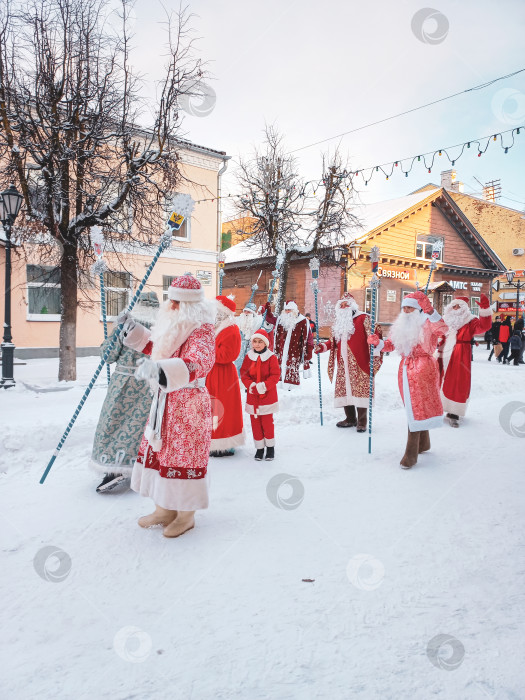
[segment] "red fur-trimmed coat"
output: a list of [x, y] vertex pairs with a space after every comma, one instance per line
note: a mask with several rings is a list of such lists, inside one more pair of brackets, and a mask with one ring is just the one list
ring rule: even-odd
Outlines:
[[227, 450], [237, 446], [243, 445], [245, 440], [243, 430], [242, 401], [238, 375], [234, 363], [239, 354], [241, 346], [241, 333], [233, 318], [218, 329], [215, 341], [215, 363], [206, 380], [206, 385], [212, 401], [212, 412], [213, 430], [210, 450], [215, 451]]
[[[302, 363], [305, 373], [310, 369], [310, 363], [314, 346], [313, 337], [308, 319], [300, 315], [294, 327], [289, 331], [285, 330], [283, 326], [278, 322], [274, 334], [274, 350], [281, 368], [282, 375], [281, 378], [284, 384], [293, 385], [300, 385], [300, 379], [299, 371]], [[287, 352], [287, 340], [290, 332], [290, 340]]]
[[277, 384], [280, 378], [280, 368], [276, 355], [267, 348], [264, 352], [259, 354], [252, 349], [246, 355], [241, 368], [241, 380], [247, 390], [247, 396], [245, 410], [249, 415], [267, 415], [278, 411], [278, 403]]
[[475, 335], [481, 335], [491, 328], [491, 310], [489, 306], [488, 312], [478, 318], [474, 318], [459, 329], [456, 333], [450, 329], [447, 334], [440, 339], [437, 349], [438, 361], [441, 382], [442, 400], [444, 411], [459, 416], [465, 415], [471, 388], [471, 362], [472, 352], [471, 341]]

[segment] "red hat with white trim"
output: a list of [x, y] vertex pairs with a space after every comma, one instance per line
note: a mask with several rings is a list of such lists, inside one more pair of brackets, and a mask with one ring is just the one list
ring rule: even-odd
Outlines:
[[260, 339], [266, 344], [266, 347], [269, 347], [270, 342], [268, 333], [263, 329], [258, 329], [251, 337], [251, 339], [259, 338]]
[[457, 302], [460, 301], [465, 303], [468, 305], [470, 304], [470, 300], [468, 297], [464, 296], [458, 296], [453, 298], [453, 302]]
[[186, 274], [174, 278], [168, 290], [168, 298], [175, 301], [196, 302], [204, 300], [204, 291], [200, 282], [190, 273], [184, 273]]
[[218, 302], [230, 312], [235, 313], [236, 309], [236, 304], [233, 298], [224, 295], [220, 295], [216, 297], [217, 302]]
[[284, 306], [284, 310], [291, 310], [298, 311], [298, 307], [295, 301], [291, 300], [287, 300]]
[[410, 307], [421, 310], [421, 307], [418, 300], [421, 298], [421, 295], [426, 296], [421, 291], [415, 291], [405, 296], [402, 302], [401, 307]]

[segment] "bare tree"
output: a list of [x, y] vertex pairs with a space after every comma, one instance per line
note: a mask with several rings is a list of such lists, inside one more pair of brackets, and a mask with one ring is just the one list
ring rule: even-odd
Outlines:
[[306, 184], [297, 173], [297, 168], [294, 158], [284, 150], [282, 137], [274, 127], [265, 127], [265, 141], [262, 152], [257, 151], [251, 160], [241, 160], [237, 176], [239, 187], [242, 193], [234, 202], [240, 217], [250, 217], [250, 229], [253, 233], [247, 241], [247, 245], [257, 245], [263, 255], [274, 255], [281, 251], [285, 254], [281, 271], [279, 293], [276, 306], [280, 312], [285, 296], [290, 263], [293, 258], [323, 255], [324, 251], [343, 241], [349, 230], [359, 226], [359, 221], [351, 212], [351, 204], [355, 194], [346, 166], [337, 150], [333, 156], [323, 156], [321, 180]]
[[[167, 201], [175, 192], [182, 176], [179, 169], [180, 131], [179, 101], [203, 75], [202, 65], [194, 56], [187, 11], [167, 18], [167, 55], [164, 76], [158, 87], [158, 99], [151, 109], [140, 96], [142, 82], [130, 67], [131, 41], [128, 26], [132, 0], [122, 0], [118, 23], [109, 20], [106, 0], [4, 0], [0, 15], [0, 158], [7, 166], [0, 175], [4, 183], [17, 179], [24, 197], [26, 216], [37, 222], [58, 254], [61, 273], [61, 315], [59, 379], [76, 379], [76, 325], [79, 275], [90, 255], [89, 227], [99, 224], [110, 231], [113, 245], [134, 240], [148, 244], [164, 218]], [[19, 227], [19, 240], [34, 240], [35, 226]], [[148, 128], [138, 126], [147, 119]]]

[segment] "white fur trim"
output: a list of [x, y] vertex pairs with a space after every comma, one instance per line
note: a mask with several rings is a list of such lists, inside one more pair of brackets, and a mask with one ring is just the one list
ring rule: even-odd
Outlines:
[[153, 469], [146, 468], [141, 464], [135, 461], [131, 482], [131, 488], [142, 495], [152, 498], [155, 504], [170, 510], [191, 511], [208, 508], [208, 476], [201, 479], [186, 479], [165, 478], [161, 477], [159, 472]]
[[139, 323], [138, 322], [135, 326], [127, 335], [123, 340], [123, 344], [140, 353], [147, 345], [150, 339], [151, 331]]
[[435, 323], [441, 320], [442, 317], [441, 316], [435, 309], [431, 315], [428, 315], [428, 320], [433, 323]]
[[275, 445], [275, 438], [270, 438], [272, 439], [266, 438], [264, 438], [265, 443], [266, 447], [274, 447]]
[[91, 458], [88, 465], [90, 469], [99, 474], [109, 474], [117, 476], [120, 475], [130, 476], [132, 472], [133, 466], [128, 464], [128, 465], [109, 463], [105, 463], [99, 462]]
[[263, 353], [257, 353], [252, 349], [250, 349], [247, 353], [248, 357], [253, 361], [255, 361], [260, 357], [263, 362], [268, 360], [274, 353], [267, 348], [266, 349]]
[[245, 437], [244, 431], [239, 434], [230, 437], [211, 440], [210, 451], [214, 451], [225, 450], [236, 447], [239, 447], [245, 444]]
[[480, 317], [491, 316], [492, 314], [492, 310], [490, 306], [487, 308], [479, 308], [479, 315]]
[[[334, 408], [340, 408], [353, 405], [357, 408], [369, 408], [369, 398], [365, 397], [357, 397], [350, 395], [351, 396], [337, 397], [334, 398]], [[373, 398], [373, 405], [375, 405], [375, 401]]]
[[375, 357], [380, 356], [381, 352], [383, 349], [385, 345], [384, 339], [380, 339], [379, 344], [374, 348], [373, 355]]
[[176, 287], [170, 286], [168, 290], [168, 297], [170, 300], [190, 302], [196, 302], [204, 300], [205, 297], [203, 289], [184, 289]]
[[312, 371], [310, 367], [309, 369], [305, 370], [303, 370], [303, 377], [304, 379], [308, 379], [312, 377]]
[[298, 311], [298, 307], [295, 301], [290, 301], [283, 306], [284, 310], [294, 310]]
[[258, 449], [262, 449], [265, 447], [265, 443], [264, 439], [262, 440], [255, 440], [254, 438], [254, 444], [257, 450]]
[[256, 416], [261, 415], [266, 415], [278, 412], [279, 410], [279, 405], [277, 401], [276, 403], [272, 404], [264, 405], [260, 406], [255, 409], [255, 407], [247, 403], [245, 407], [245, 411], [247, 414]]
[[411, 307], [415, 309], [421, 309], [419, 302], [415, 298], [409, 297], [405, 297], [402, 302], [401, 307]]
[[468, 401], [464, 403], [459, 403], [451, 400], [444, 396], [443, 392], [441, 392], [441, 397], [444, 411], [447, 413], [451, 413], [460, 417], [465, 417]]
[[171, 358], [169, 359], [159, 360], [157, 364], [165, 373], [167, 381], [167, 385], [165, 388], [161, 386], [161, 390], [167, 393], [169, 393], [178, 389], [189, 383], [190, 374], [184, 361], [180, 358]]
[[257, 332], [256, 332], [251, 336], [251, 340], [255, 339], [253, 338], [257, 338], [262, 339], [268, 349], [269, 345], [269, 338], [268, 338], [261, 334]]

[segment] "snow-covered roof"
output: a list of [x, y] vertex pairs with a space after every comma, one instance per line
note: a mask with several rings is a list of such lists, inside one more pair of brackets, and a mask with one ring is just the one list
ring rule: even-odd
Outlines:
[[[354, 207], [352, 212], [362, 224], [362, 226], [349, 229], [344, 237], [343, 243], [347, 244], [358, 238], [364, 237], [378, 227], [415, 206], [437, 192], [440, 188], [415, 193], [402, 197], [370, 204], [359, 204]], [[226, 263], [233, 263], [255, 259], [269, 256], [264, 253], [261, 244], [254, 242], [249, 238], [224, 251]]]

